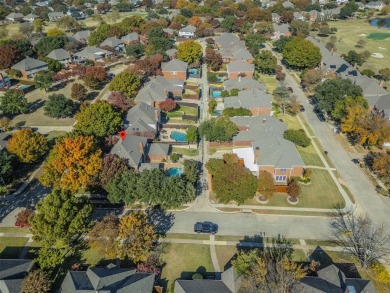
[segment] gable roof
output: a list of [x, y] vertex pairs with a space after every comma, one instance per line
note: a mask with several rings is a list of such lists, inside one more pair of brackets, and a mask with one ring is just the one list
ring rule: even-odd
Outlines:
[[191, 25], [187, 25], [187, 26], [179, 30], [179, 32], [182, 32], [195, 33], [196, 29], [197, 28]]
[[220, 47], [229, 45], [240, 40], [238, 36], [232, 33], [222, 33], [222, 34], [214, 39], [215, 43], [216, 44]]
[[85, 58], [90, 59], [100, 58], [105, 55], [112, 55], [112, 52], [106, 50], [93, 46], [90, 46], [86, 47], [81, 51], [78, 52], [74, 55]]
[[203, 279], [205, 280], [177, 280], [175, 283], [175, 293], [229, 293], [233, 293], [229, 289], [222, 281], [218, 280], [209, 280]]
[[114, 146], [111, 150], [110, 153], [122, 158], [128, 159], [129, 166], [133, 168], [138, 168], [140, 164], [143, 157], [143, 153], [141, 152], [141, 146], [143, 152], [148, 141], [146, 137], [131, 135], [128, 134], [122, 142], [121, 138]]
[[153, 102], [164, 101], [174, 91], [178, 91], [183, 90], [184, 81], [176, 79], [168, 79], [161, 76], [156, 76], [158, 77], [152, 79], [143, 87], [140, 90], [135, 98], [135, 101], [140, 102], [144, 102], [149, 104]]
[[26, 58], [22, 60], [16, 64], [12, 66], [12, 69], [22, 70], [23, 71], [34, 71], [34, 69], [38, 68], [39, 70], [43, 70], [41, 67], [47, 66], [47, 63], [30, 57], [26, 57]]
[[135, 123], [140, 120], [147, 124], [154, 124], [154, 125], [158, 122], [157, 118], [161, 110], [160, 110], [149, 105], [143, 102], [141, 102], [136, 105], [130, 109], [128, 111], [126, 115], [126, 121], [131, 125]]
[[239, 91], [238, 96], [226, 97], [224, 99], [224, 107], [227, 108], [231, 107], [234, 108], [238, 108], [243, 107], [241, 108], [262, 107], [272, 107], [272, 95], [267, 94], [263, 91], [256, 89], [251, 89], [247, 90]]
[[239, 60], [231, 63], [227, 64], [227, 70], [229, 73], [234, 72], [254, 72], [254, 66], [253, 64], [249, 64], [244, 61]]
[[81, 292], [85, 293], [106, 292], [130, 292], [151, 293], [153, 289], [154, 279], [154, 274], [136, 273], [136, 269], [119, 268], [112, 264], [105, 267], [100, 267], [90, 268], [86, 271], [69, 271], [64, 280], [61, 287], [61, 292], [66, 293]]
[[131, 32], [133, 33], [130, 33], [122, 37], [121, 40], [127, 42], [139, 41], [139, 35], [135, 32]]
[[21, 13], [11, 13], [5, 17], [7, 18], [5, 19], [15, 19], [22, 18], [25, 16]]
[[46, 56], [54, 60], [58, 60], [59, 61], [69, 59], [71, 58], [71, 56], [69, 52], [61, 48], [59, 49], [55, 49]]
[[157, 143], [150, 143], [146, 151], [148, 155], [155, 156], [167, 156], [169, 153], [170, 146], [169, 144]]
[[163, 71], [185, 71], [183, 72], [187, 71], [188, 65], [187, 63], [178, 59], [174, 59], [167, 62], [163, 62], [161, 65], [162, 72]]
[[79, 31], [75, 33], [72, 37], [77, 40], [79, 41], [82, 40], [88, 40], [89, 37], [91, 32], [88, 30], [82, 30], [84, 31]]
[[32, 268], [33, 268], [34, 264], [32, 260], [18, 259], [0, 259], [0, 291], [4, 290], [4, 292], [11, 292], [13, 293], [22, 292], [22, 282], [24, 278]]
[[100, 44], [100, 47], [107, 46], [113, 48], [117, 47], [118, 46], [123, 44], [123, 41], [114, 37], [110, 37], [106, 39]]
[[53, 17], [55, 18], [59, 18], [65, 16], [63, 12], [49, 12], [48, 15], [49, 18]]
[[390, 94], [388, 94], [380, 97], [375, 104], [376, 108], [379, 110], [384, 112], [385, 116], [390, 116]]
[[254, 79], [253, 79], [246, 77], [236, 77], [236, 78], [226, 80], [222, 83], [224, 84], [224, 89], [228, 90], [235, 89], [242, 90], [253, 89], [266, 90], [266, 86], [263, 84]]

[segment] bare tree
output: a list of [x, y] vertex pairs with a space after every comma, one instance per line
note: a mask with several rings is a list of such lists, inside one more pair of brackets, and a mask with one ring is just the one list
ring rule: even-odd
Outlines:
[[341, 210], [339, 210], [333, 214], [333, 217], [330, 223], [331, 236], [333, 241], [347, 252], [352, 254], [358, 258], [363, 268], [366, 268], [375, 261], [390, 254], [390, 248], [389, 244], [390, 238], [390, 234], [386, 232], [383, 226], [379, 226], [374, 223], [365, 215], [357, 214], [354, 210], [344, 216]]

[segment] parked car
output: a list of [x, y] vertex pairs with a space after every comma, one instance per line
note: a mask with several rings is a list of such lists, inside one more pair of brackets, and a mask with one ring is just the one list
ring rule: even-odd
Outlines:
[[194, 232], [199, 233], [205, 233], [216, 234], [218, 231], [218, 225], [208, 221], [204, 221], [206, 222], [199, 222], [195, 223], [194, 228]]
[[288, 87], [288, 91], [291, 93], [293, 93], [293, 91], [292, 87]]
[[304, 106], [302, 105], [300, 105], [300, 112], [304, 112], [305, 110]]

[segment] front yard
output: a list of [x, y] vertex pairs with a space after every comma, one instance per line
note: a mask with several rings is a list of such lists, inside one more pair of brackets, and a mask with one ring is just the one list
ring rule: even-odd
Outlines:
[[19, 256], [28, 240], [28, 238], [26, 237], [1, 237], [0, 240], [0, 259], [15, 259], [19, 258]]

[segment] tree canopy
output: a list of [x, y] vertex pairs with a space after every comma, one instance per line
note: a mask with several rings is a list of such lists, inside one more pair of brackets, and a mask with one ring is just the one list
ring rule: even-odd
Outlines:
[[258, 54], [255, 57], [254, 63], [257, 70], [262, 73], [270, 74], [274, 73], [277, 65], [277, 57], [273, 56], [272, 52], [267, 50], [263, 50]]
[[257, 178], [246, 168], [242, 164], [238, 162], [238, 157], [234, 154], [224, 154], [223, 159], [210, 159], [206, 164], [207, 169], [212, 176], [212, 188], [216, 195], [219, 202], [224, 203], [228, 203], [231, 201], [236, 201], [238, 205], [246, 202], [244, 201], [254, 197], [257, 189]]
[[1, 46], [0, 47], [0, 69], [5, 69], [9, 68], [23, 58], [23, 56], [19, 49], [14, 45], [3, 45]]
[[95, 224], [92, 228], [88, 234], [88, 243], [91, 248], [107, 258], [116, 258], [118, 251], [118, 244], [117, 240], [119, 232], [119, 220], [114, 213], [111, 213]]
[[72, 100], [68, 99], [62, 94], [53, 94], [48, 97], [48, 101], [46, 103], [44, 107], [44, 113], [45, 115], [50, 117], [59, 119], [60, 118], [72, 117], [76, 109], [76, 106]]
[[140, 78], [136, 75], [134, 73], [126, 72], [122, 72], [120, 73], [114, 77], [109, 86], [109, 90], [114, 91], [119, 91], [123, 93], [126, 97], [130, 98], [134, 98], [136, 95], [138, 91], [140, 84]]
[[0, 97], [0, 110], [2, 110], [4, 114], [9, 114], [13, 115], [17, 114], [26, 113], [28, 108], [28, 104], [27, 99], [24, 94], [17, 92], [19, 91], [13, 90], [8, 90], [4, 95]]
[[44, 56], [48, 55], [51, 51], [56, 50], [54, 49], [64, 48], [66, 43], [68, 40], [67, 36], [62, 35], [60, 36], [48, 36], [42, 37], [39, 41], [35, 46], [35, 48], [38, 52], [39, 55], [43, 57]]
[[232, 140], [233, 136], [238, 133], [238, 128], [228, 117], [224, 116], [216, 119], [214, 118], [202, 122], [199, 128], [199, 132], [201, 136], [206, 136], [206, 140], [212, 142], [227, 142]]
[[46, 93], [51, 87], [53, 83], [53, 75], [51, 72], [47, 71], [40, 71], [35, 74], [34, 79], [35, 85], [37, 88], [45, 90]]
[[317, 66], [322, 61], [322, 56], [318, 47], [314, 45], [309, 41], [303, 38], [297, 37], [294, 38], [285, 45], [283, 49], [283, 57], [290, 66], [295, 67], [300, 69], [311, 68]]
[[34, 293], [38, 292], [42, 293], [46, 293], [50, 291], [52, 283], [52, 281], [49, 276], [45, 271], [41, 270], [34, 270], [29, 272], [27, 276], [23, 279], [22, 286], [22, 292], [25, 293]]
[[0, 150], [0, 186], [6, 184], [7, 178], [13, 174], [14, 167], [13, 160], [13, 156], [6, 151], [8, 150]]
[[15, 155], [21, 162], [27, 163], [31, 163], [36, 161], [44, 155], [48, 149], [48, 144], [45, 136], [40, 133], [36, 131], [34, 132], [31, 128], [27, 128], [18, 131], [13, 134], [12, 138], [10, 138], [8, 142], [7, 149], [10, 153]]
[[202, 51], [202, 46], [197, 42], [193, 40], [186, 40], [188, 41], [181, 42], [177, 47], [177, 58], [189, 64], [191, 64], [199, 61], [203, 54]]
[[109, 135], [114, 134], [120, 129], [123, 124], [120, 112], [115, 108], [111, 105], [105, 101], [91, 104], [82, 108], [80, 112], [76, 116], [77, 122], [75, 126], [75, 129], [86, 135], [92, 135], [99, 138], [103, 138]]
[[99, 172], [102, 166], [101, 151], [95, 144], [92, 137], [80, 136], [69, 137], [64, 137], [57, 141], [47, 158], [42, 174], [39, 179], [43, 186], [52, 186], [57, 187], [74, 192], [77, 192], [80, 188], [88, 186]]

